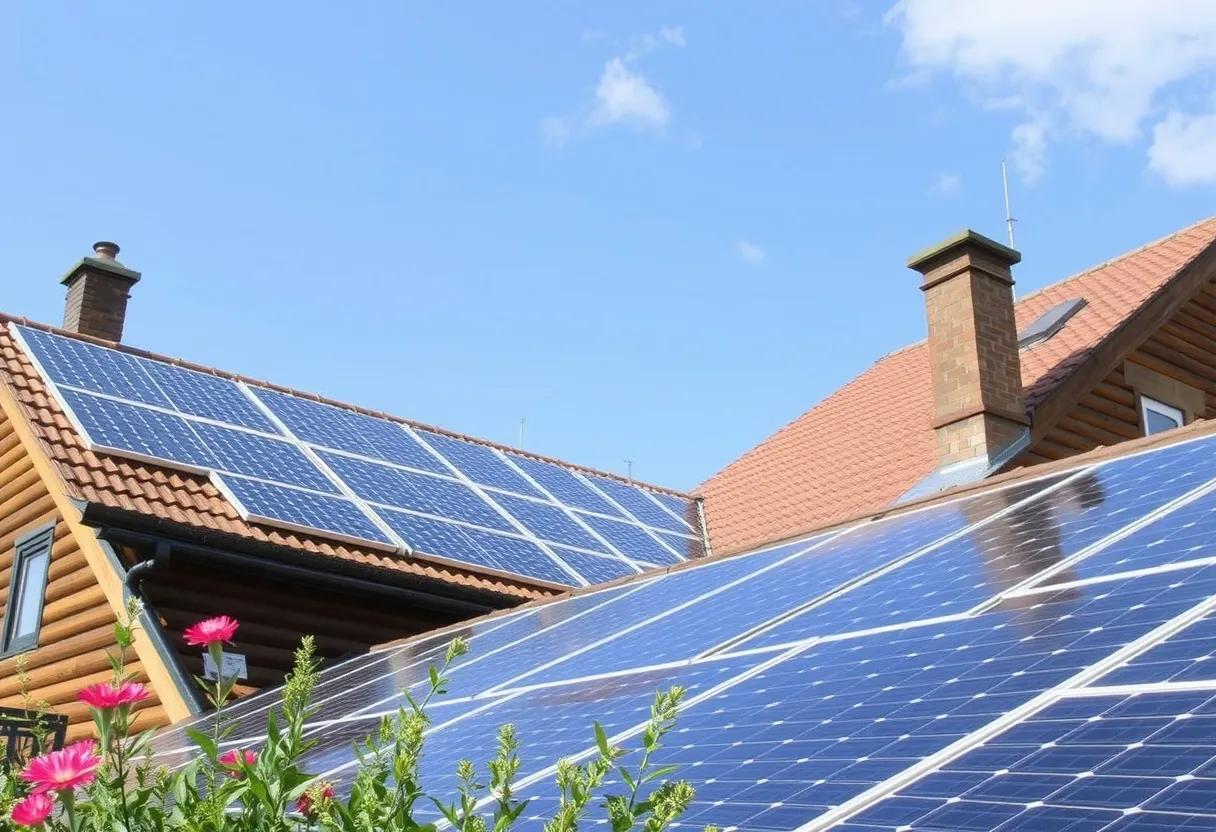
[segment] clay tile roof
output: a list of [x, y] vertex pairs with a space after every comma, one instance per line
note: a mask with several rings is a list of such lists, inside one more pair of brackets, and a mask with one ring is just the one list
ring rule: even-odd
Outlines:
[[[936, 468], [935, 434], [931, 426], [933, 408], [927, 343], [921, 342], [885, 356], [851, 382], [753, 448], [700, 486], [696, 492], [704, 497], [710, 543], [717, 554], [740, 551], [885, 508]], [[1021, 352], [1021, 367], [1028, 408], [1031, 412], [1047, 400], [1106, 337], [1216, 240], [1216, 218], [1211, 218], [1020, 299], [1015, 306], [1019, 330], [1055, 304], [1081, 296], [1088, 302], [1053, 337]]]
[[[36, 370], [7, 327], [9, 321], [95, 342], [100, 342], [30, 321], [0, 314], [0, 380], [8, 386], [33, 432], [60, 475], [70, 497], [107, 508], [147, 515], [194, 529], [278, 546], [301, 555], [334, 559], [353, 569], [390, 571], [419, 579], [421, 583], [520, 599], [547, 597], [563, 590], [556, 587], [484, 572], [472, 566], [464, 568], [427, 559], [367, 549], [326, 539], [320, 532], [315, 537], [245, 522], [207, 478], [166, 467], [97, 454], [87, 450]], [[408, 424], [471, 441], [481, 441], [421, 423]], [[256, 381], [260, 385], [325, 402], [318, 397]], [[176, 362], [195, 369], [235, 378], [208, 368]], [[134, 350], [128, 350], [148, 357], [172, 360]], [[595, 471], [596, 475], [620, 479], [613, 474]], [[360, 411], [384, 418], [394, 418], [369, 411]], [[565, 467], [587, 470], [562, 461]], [[662, 489], [633, 481], [658, 491]]]

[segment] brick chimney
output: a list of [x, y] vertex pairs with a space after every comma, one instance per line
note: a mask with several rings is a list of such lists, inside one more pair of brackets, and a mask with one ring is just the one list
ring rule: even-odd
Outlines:
[[127, 268], [116, 259], [120, 249], [116, 243], [100, 240], [93, 245], [94, 255], [82, 258], [60, 281], [68, 287], [67, 292], [63, 327], [69, 330], [111, 341], [121, 341], [130, 289], [141, 277], [140, 273]]
[[923, 275], [934, 402], [934, 427], [937, 435], [939, 467], [946, 468], [963, 463], [988, 464], [1023, 436], [1029, 423], [1026, 415], [1013, 305], [1011, 266], [1022, 259], [1018, 252], [968, 229], [910, 258], [907, 266]]

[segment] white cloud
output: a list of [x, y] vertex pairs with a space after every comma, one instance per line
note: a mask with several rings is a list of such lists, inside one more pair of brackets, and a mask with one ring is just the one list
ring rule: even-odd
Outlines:
[[944, 172], [938, 174], [930, 184], [929, 191], [931, 195], [943, 197], [953, 197], [957, 196], [960, 190], [961, 182], [959, 175], [955, 173]]
[[1198, 115], [1192, 115], [1172, 111], [1153, 128], [1153, 140], [1148, 152], [1150, 170], [1158, 174], [1169, 184], [1176, 186], [1216, 184], [1216, 111]]
[[1011, 133], [1011, 148], [1010, 155], [1016, 168], [1025, 183], [1033, 184], [1041, 177], [1046, 167], [1046, 128], [1042, 122], [1031, 120], [1016, 126]]
[[621, 58], [617, 57], [608, 61], [601, 76], [596, 92], [590, 122], [597, 125], [623, 123], [658, 130], [665, 128], [670, 116], [668, 104], [640, 72], [632, 71]]
[[886, 21], [902, 30], [904, 55], [914, 76], [943, 71], [956, 77], [988, 107], [1022, 110], [1026, 119], [1014, 132], [1014, 157], [1023, 156], [1018, 169], [1032, 177], [1042, 170], [1048, 138], [1074, 134], [1122, 144], [1136, 140], [1170, 86], [1216, 70], [1216, 2], [1201, 0], [972, 0], [962, 7], [956, 0], [901, 0], [887, 13]]
[[735, 246], [738, 257], [745, 263], [752, 266], [759, 266], [765, 263], [767, 256], [765, 250], [755, 243], [748, 240], [742, 239], [737, 241]]
[[[663, 47], [683, 48], [687, 43], [682, 26], [665, 26], [656, 31], [633, 37], [626, 43], [616, 42], [621, 53], [606, 60], [591, 101], [576, 114], [563, 116], [551, 116], [541, 119], [539, 129], [543, 142], [554, 147], [564, 146], [578, 130], [621, 125], [656, 133], [664, 132], [671, 118], [671, 109], [667, 100], [637, 66], [643, 57]], [[589, 30], [583, 34], [584, 41], [599, 41], [608, 37], [597, 31]]]

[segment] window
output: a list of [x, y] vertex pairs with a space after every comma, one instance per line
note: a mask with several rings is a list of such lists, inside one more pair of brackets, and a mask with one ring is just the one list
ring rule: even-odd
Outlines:
[[17, 539], [14, 549], [13, 566], [0, 639], [0, 655], [7, 655], [32, 649], [37, 647], [54, 534], [53, 523], [26, 533]]
[[1141, 414], [1145, 435], [1151, 435], [1183, 426], [1185, 422], [1184, 413], [1179, 409], [1146, 396], [1141, 396]]

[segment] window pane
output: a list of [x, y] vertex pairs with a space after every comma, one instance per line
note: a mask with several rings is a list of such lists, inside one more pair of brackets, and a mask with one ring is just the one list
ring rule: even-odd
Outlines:
[[1146, 435], [1150, 435], [1183, 426], [1184, 418], [1182, 412], [1176, 408], [1146, 397], [1142, 397], [1142, 409]]
[[16, 616], [11, 635], [11, 640], [18, 640], [31, 635], [37, 630], [45, 591], [45, 583], [49, 565], [50, 553], [45, 550], [23, 560], [18, 582], [15, 612]]

